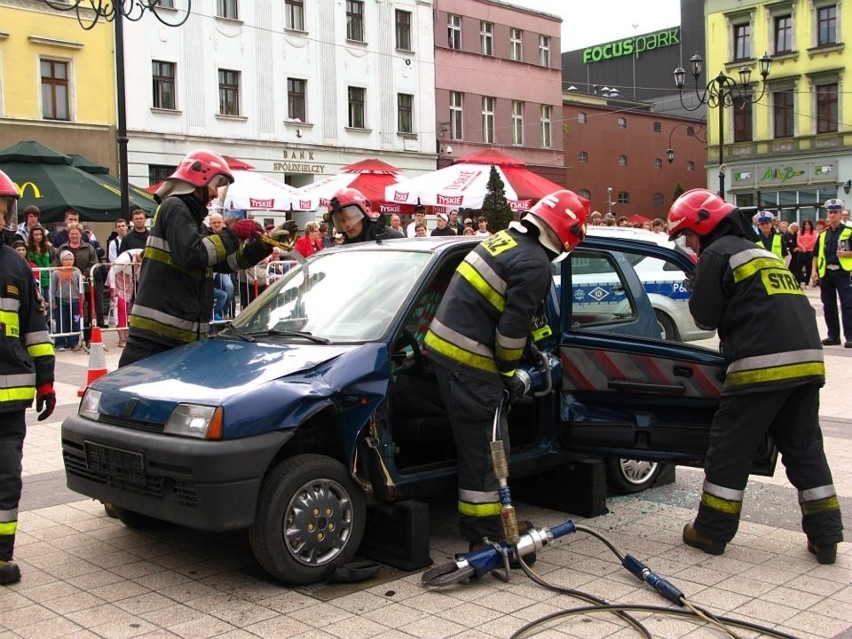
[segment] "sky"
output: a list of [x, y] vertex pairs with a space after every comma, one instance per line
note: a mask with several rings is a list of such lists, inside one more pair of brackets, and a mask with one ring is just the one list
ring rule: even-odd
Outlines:
[[562, 51], [568, 51], [616, 40], [636, 34], [647, 33], [680, 24], [680, 0], [506, 0], [511, 4], [549, 13], [563, 17], [562, 30]]

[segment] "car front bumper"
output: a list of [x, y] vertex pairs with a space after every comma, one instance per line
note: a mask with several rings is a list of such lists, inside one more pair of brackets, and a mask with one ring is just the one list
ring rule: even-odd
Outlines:
[[207, 531], [224, 531], [246, 528], [254, 522], [256, 505], [262, 481], [273, 458], [293, 435], [294, 431], [278, 431], [235, 440], [212, 441], [173, 436], [96, 422], [76, 415], [64, 420], [62, 427], [62, 449], [69, 489], [128, 510], [176, 524]]

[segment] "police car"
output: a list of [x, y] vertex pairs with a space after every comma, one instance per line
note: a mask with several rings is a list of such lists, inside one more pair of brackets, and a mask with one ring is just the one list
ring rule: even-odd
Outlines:
[[[369, 520], [389, 508], [437, 494], [455, 495], [455, 447], [435, 380], [422, 346], [423, 336], [457, 266], [478, 240], [464, 237], [401, 239], [324, 250], [286, 273], [215, 337], [153, 356], [99, 378], [87, 389], [77, 413], [62, 424], [62, 448], [68, 486], [75, 491], [111, 504], [122, 521], [132, 527], [161, 520], [205, 531], [246, 530], [258, 564], [279, 580], [303, 584], [324, 580], [330, 568], [353, 557], [360, 547], [378, 539], [364, 532]], [[723, 378], [723, 359], [715, 350], [659, 339], [653, 307], [633, 265], [635, 254], [671, 261], [687, 272], [693, 267], [689, 257], [654, 243], [591, 235], [559, 266], [562, 294], [547, 299], [547, 319], [553, 333], [541, 342], [542, 358], [527, 365], [533, 381], [531, 394], [514, 404], [508, 416], [511, 447], [510, 482], [517, 499], [590, 516], [606, 511], [591, 489], [601, 485], [606, 460], [639, 460], [643, 463], [702, 464]], [[573, 275], [592, 262], [609, 264], [627, 294], [620, 310], [596, 315], [574, 296]], [[753, 471], [771, 473], [775, 462], [771, 445]]]

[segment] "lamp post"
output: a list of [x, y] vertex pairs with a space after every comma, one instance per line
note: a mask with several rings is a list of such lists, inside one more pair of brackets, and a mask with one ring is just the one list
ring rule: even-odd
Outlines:
[[694, 111], [703, 105], [718, 109], [719, 143], [719, 196], [725, 198], [724, 129], [724, 107], [757, 103], [764, 95], [766, 88], [766, 79], [770, 72], [772, 58], [766, 53], [759, 60], [759, 68], [763, 82], [760, 95], [756, 97], [750, 94], [750, 85], [751, 69], [744, 64], [739, 70], [739, 82], [721, 72], [707, 83], [699, 93], [698, 79], [702, 71], [703, 59], [697, 52], [690, 60], [690, 72], [694, 79], [696, 96], [699, 103], [692, 109], [683, 102], [683, 93], [686, 71], [679, 65], [673, 72], [675, 84], [679, 92], [681, 106], [688, 111]]
[[666, 158], [669, 164], [672, 164], [675, 158], [675, 151], [672, 144], [672, 138], [675, 131], [681, 127], [688, 127], [687, 135], [694, 138], [703, 143], [707, 142], [705, 137], [705, 139], [700, 138], [693, 128], [697, 124], [699, 129], [703, 127], [703, 122], [696, 122], [696, 124], [684, 122], [680, 122], [671, 129], [668, 142], [668, 147], [666, 151]]
[[[192, 0], [186, 0], [185, 13], [175, 22], [166, 21], [158, 12], [165, 4], [160, 0], [70, 0], [63, 2], [59, 0], [43, 0], [50, 8], [60, 11], [74, 11], [79, 24], [85, 30], [91, 30], [102, 19], [107, 22], [114, 22], [117, 107], [117, 140], [119, 155], [119, 172], [122, 218], [130, 220], [129, 210], [128, 141], [126, 126], [126, 110], [123, 23], [124, 19], [135, 22], [140, 20], [147, 9], [164, 25], [170, 27], [180, 27], [188, 20], [192, 9]], [[173, 4], [169, 3], [169, 8], [174, 12]]]

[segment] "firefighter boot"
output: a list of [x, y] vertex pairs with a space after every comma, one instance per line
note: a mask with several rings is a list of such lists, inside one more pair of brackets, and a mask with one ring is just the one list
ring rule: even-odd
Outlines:
[[819, 545], [814, 544], [809, 540], [807, 544], [807, 548], [809, 552], [815, 555], [819, 564], [834, 564], [836, 559], [837, 544]]
[[0, 561], [0, 585], [5, 585], [18, 582], [21, 578], [20, 568], [14, 562], [8, 561]]
[[703, 535], [694, 529], [693, 524], [689, 523], [684, 526], [682, 537], [685, 544], [691, 547], [699, 549], [706, 553], [713, 555], [720, 555], [724, 553], [726, 542], [717, 541]]

